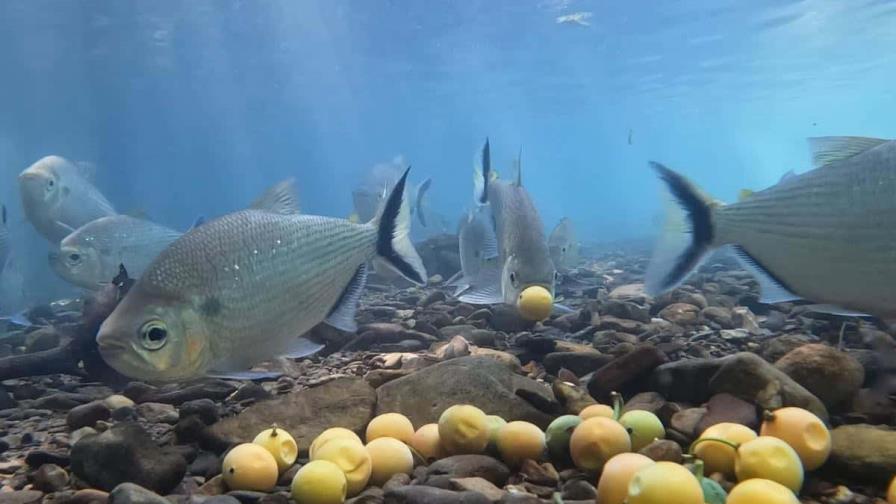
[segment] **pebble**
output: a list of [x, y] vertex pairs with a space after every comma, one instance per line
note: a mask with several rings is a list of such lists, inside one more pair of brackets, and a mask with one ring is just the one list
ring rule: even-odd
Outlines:
[[100, 401], [92, 401], [92, 402], [74, 407], [69, 412], [66, 417], [66, 422], [70, 430], [75, 430], [84, 427], [92, 427], [99, 421], [110, 419], [111, 412], [104, 402]]
[[157, 423], [176, 424], [180, 417], [178, 411], [173, 405], [161, 403], [149, 402], [144, 402], [137, 406], [136, 411], [139, 416], [152, 423]]
[[32, 476], [33, 484], [35, 489], [48, 493], [57, 492], [64, 489], [68, 482], [69, 478], [68, 474], [64, 469], [57, 465], [53, 464], [44, 464], [37, 469]]
[[117, 486], [110, 492], [108, 502], [111, 504], [171, 504], [168, 500], [161, 496], [145, 488], [135, 484], [126, 482]]

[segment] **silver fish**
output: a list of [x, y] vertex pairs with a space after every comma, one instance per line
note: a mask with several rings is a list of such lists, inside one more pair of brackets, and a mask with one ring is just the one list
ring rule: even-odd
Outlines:
[[466, 212], [458, 227], [458, 239], [461, 270], [448, 281], [446, 285], [458, 287], [454, 296], [459, 296], [475, 282], [482, 268], [496, 267], [489, 263], [496, 263], [498, 255], [498, 247], [492, 224], [489, 220], [490, 216], [480, 208]]
[[[404, 170], [408, 166], [403, 156], [398, 155], [390, 162], [376, 164], [370, 171], [360, 186], [352, 191], [353, 205], [358, 222], [366, 222], [372, 219], [381, 207], [387, 195], [401, 177]], [[425, 228], [427, 225], [425, 208], [426, 204], [425, 196], [431, 184], [431, 179], [427, 178], [419, 185], [409, 184], [406, 193], [408, 197], [413, 203], [411, 210], [412, 215], [416, 214], [417, 219]]]
[[93, 170], [86, 165], [77, 165], [59, 156], [48, 156], [39, 160], [19, 174], [18, 178], [21, 197], [25, 214], [37, 231], [54, 245], [81, 226], [99, 218], [117, 214], [112, 205], [90, 181]]
[[348, 220], [261, 209], [242, 210], [205, 223], [174, 242], [157, 257], [101, 327], [97, 339], [102, 357], [114, 368], [127, 376], [150, 381], [177, 381], [214, 373], [239, 371], [280, 354], [307, 355], [322, 347], [302, 335], [322, 321], [344, 330], [355, 330], [354, 314], [366, 280], [368, 262], [376, 257], [416, 284], [425, 284], [427, 276], [421, 260], [409, 239], [410, 211], [403, 195], [407, 170], [392, 190], [380, 213], [368, 223], [354, 224]]
[[574, 228], [570, 219], [564, 217], [557, 225], [549, 236], [548, 243], [550, 254], [555, 267], [561, 272], [565, 272], [577, 266], [579, 261], [579, 244], [577, 240]]
[[554, 286], [557, 274], [550, 258], [541, 219], [528, 193], [521, 184], [521, 171], [517, 160], [516, 180], [509, 182], [497, 179], [491, 171], [489, 143], [487, 139], [482, 152], [482, 172], [477, 175], [475, 193], [478, 204], [488, 206], [497, 240], [498, 250], [498, 260], [493, 268], [483, 268], [469, 289], [458, 298], [462, 301], [477, 304], [505, 303], [517, 307], [520, 314], [526, 318], [537, 320], [545, 319], [552, 310], [554, 298]]
[[657, 163], [651, 163], [683, 211], [673, 209], [664, 235], [655, 251], [647, 272], [646, 287], [654, 295], [677, 287], [715, 248], [727, 247], [756, 278], [762, 290], [762, 302], [772, 303], [803, 298], [818, 303], [816, 311], [858, 315], [869, 314], [889, 321], [896, 316], [896, 215], [896, 141], [857, 137], [823, 137], [809, 139], [815, 169], [798, 175], [789, 175], [777, 184], [733, 204], [725, 205], [702, 194], [698, 188], [679, 174]]

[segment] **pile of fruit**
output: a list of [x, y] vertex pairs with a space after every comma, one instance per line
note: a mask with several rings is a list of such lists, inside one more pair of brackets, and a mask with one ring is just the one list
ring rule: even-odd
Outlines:
[[[578, 415], [566, 415], [555, 419], [545, 431], [523, 420], [510, 422], [470, 405], [455, 405], [444, 411], [438, 422], [415, 429], [408, 418], [395, 412], [375, 417], [366, 428], [366, 446], [353, 431], [336, 426], [321, 433], [308, 448], [310, 461], [297, 471], [291, 485], [292, 496], [298, 504], [339, 504], [371, 485], [381, 486], [397, 473], [411, 474], [416, 460], [432, 461], [449, 455], [494, 453], [511, 467], [519, 467], [525, 459], [548, 460], [599, 475], [597, 482], [598, 504], [755, 504], [797, 504], [805, 472], [819, 468], [829, 457], [832, 440], [827, 426], [810, 411], [789, 406], [766, 414], [759, 433], [737, 423], [720, 423], [706, 429], [692, 445], [686, 463], [658, 462], [635, 452], [666, 435], [662, 422], [650, 411], [633, 410], [620, 415], [621, 399], [617, 395], [614, 407], [599, 405], [588, 406]], [[295, 464], [299, 449], [292, 435], [274, 426], [260, 433], [253, 442], [236, 446], [224, 457], [222, 473], [228, 487], [235, 490], [272, 491], [280, 475]], [[702, 476], [716, 472], [737, 483], [728, 494], [715, 480]], [[888, 492], [888, 502], [896, 504], [896, 478]]]

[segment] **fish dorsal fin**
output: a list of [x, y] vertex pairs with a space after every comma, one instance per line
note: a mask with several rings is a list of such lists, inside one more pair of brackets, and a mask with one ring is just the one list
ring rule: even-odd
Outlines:
[[738, 194], [738, 201], [743, 201], [747, 199], [752, 196], [753, 192], [753, 190], [747, 189], [741, 189]]
[[795, 170], [788, 170], [787, 172], [783, 174], [778, 183], [780, 184], [792, 179], [797, 176], [796, 175], [794, 171]]
[[278, 183], [270, 188], [251, 204], [251, 209], [262, 210], [272, 213], [287, 215], [299, 214], [300, 212], [298, 199], [295, 192], [294, 182], [294, 178], [289, 178]]
[[353, 332], [357, 330], [357, 326], [355, 318], [359, 300], [366, 284], [368, 272], [367, 265], [368, 264], [364, 263], [359, 266], [351, 280], [344, 290], [338, 301], [325, 320], [328, 325], [347, 332]]
[[90, 162], [82, 161], [78, 161], [74, 163], [76, 167], [79, 174], [85, 179], [91, 182], [95, 181], [97, 169], [96, 165]]
[[519, 151], [518, 156], [514, 162], [515, 182], [515, 186], [522, 187], [521, 159], [522, 147], [520, 147]]
[[148, 213], [145, 209], [141, 208], [133, 208], [125, 212], [124, 215], [138, 219], [143, 220], [151, 220]]
[[828, 137], [812, 137], [808, 138], [813, 167], [818, 168], [843, 160], [876, 147], [891, 140], [867, 137], [847, 136], [830, 136]]

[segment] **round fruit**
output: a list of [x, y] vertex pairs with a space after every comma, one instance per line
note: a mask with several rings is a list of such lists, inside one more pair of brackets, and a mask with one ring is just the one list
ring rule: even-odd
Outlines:
[[258, 434], [253, 441], [253, 443], [263, 447], [273, 456], [281, 473], [293, 465], [298, 455], [298, 446], [294, 438], [286, 431], [275, 426]]
[[614, 411], [612, 407], [608, 405], [598, 404], [592, 404], [580, 411], [579, 416], [584, 420], [596, 417], [603, 417], [613, 419], [614, 417]]
[[394, 475], [400, 473], [410, 474], [414, 466], [413, 456], [407, 445], [398, 439], [386, 437], [382, 437], [372, 440], [366, 447], [371, 459], [371, 471], [370, 482], [375, 485], [381, 486], [385, 483]]
[[330, 441], [316, 449], [313, 460], [327, 460], [336, 464], [345, 474], [347, 482], [347, 496], [352, 497], [358, 494], [366, 487], [371, 475], [372, 465], [371, 458], [364, 445], [354, 439], [338, 438]]
[[275, 486], [279, 475], [277, 462], [268, 450], [254, 443], [243, 443], [230, 450], [224, 458], [222, 465], [222, 472], [224, 481], [231, 490], [244, 490], [264, 492], [270, 492]]
[[619, 421], [630, 433], [632, 448], [633, 451], [637, 451], [653, 442], [656, 439], [664, 438], [665, 434], [665, 430], [662, 423], [656, 415], [648, 411], [640, 410], [632, 410], [622, 415]]
[[506, 424], [498, 433], [497, 446], [502, 459], [512, 466], [517, 466], [527, 459], [538, 460], [542, 458], [545, 450], [545, 435], [536, 425], [522, 421], [515, 421]]
[[791, 446], [798, 454], [806, 471], [812, 471], [822, 466], [830, 454], [832, 447], [832, 443], [830, 431], [820, 418], [807, 410], [795, 407], [785, 407], [766, 414], [760, 432], [760, 436], [771, 436], [781, 439]]
[[582, 423], [583, 419], [576, 415], [564, 415], [555, 419], [547, 428], [545, 441], [551, 458], [554, 462], [570, 461], [569, 441], [573, 431], [578, 425]]
[[523, 318], [530, 320], [537, 321], [544, 320], [551, 314], [553, 303], [553, 298], [550, 292], [542, 286], [530, 286], [520, 293], [517, 303], [518, 309]]
[[635, 473], [629, 484], [627, 504], [664, 504], [668, 503], [683, 504], [704, 504], [703, 491], [696, 477], [684, 467], [678, 464], [671, 462], [662, 461], [648, 466]]
[[742, 482], [736, 485], [729, 494], [726, 504], [754, 504], [758, 503], [767, 504], [799, 504], [799, 500], [791, 490], [777, 482], [765, 479], [753, 478]]
[[798, 493], [802, 485], [804, 476], [803, 469], [798, 454], [785, 442], [777, 438], [769, 436], [762, 436], [742, 444], [738, 449], [735, 461], [735, 472], [738, 482], [753, 478], [759, 478], [775, 481]]
[[728, 479], [734, 479], [734, 466], [736, 454], [736, 450], [727, 444], [713, 440], [716, 439], [723, 440], [736, 445], [755, 439], [757, 435], [754, 431], [743, 425], [734, 423], [719, 423], [706, 429], [692, 447], [692, 454], [704, 461], [704, 470], [706, 474], [721, 473]]
[[638, 453], [621, 453], [610, 458], [605, 465], [599, 479], [597, 490], [597, 502], [604, 504], [623, 504], [628, 494], [628, 486], [634, 474], [646, 467], [655, 463], [652, 459]]
[[477, 407], [469, 405], [455, 405], [445, 410], [439, 420], [439, 434], [444, 449], [450, 454], [479, 454], [483, 452], [488, 444], [489, 438], [489, 427], [485, 413]]
[[368, 443], [378, 438], [385, 437], [389, 437], [394, 438], [406, 443], [409, 443], [415, 432], [411, 421], [404, 415], [397, 413], [387, 413], [379, 415], [371, 420], [366, 429], [366, 438]]
[[291, 485], [291, 493], [294, 500], [299, 504], [341, 504], [345, 502], [347, 491], [347, 481], [344, 473], [336, 464], [325, 460], [316, 460], [302, 466], [296, 474]]
[[409, 444], [415, 450], [427, 461], [443, 457], [443, 452], [439, 435], [438, 424], [433, 423], [421, 426], [415, 433]]
[[496, 415], [488, 415], [486, 416], [489, 433], [489, 439], [488, 446], [496, 448], [497, 444], [498, 434], [502, 427], [506, 425], [508, 422], [501, 417]]
[[349, 429], [340, 427], [334, 427], [326, 430], [316, 437], [309, 447], [309, 457], [313, 460], [316, 449], [322, 446], [331, 440], [336, 439], [351, 439], [356, 441], [360, 444], [364, 444], [363, 443], [359, 436]]
[[574, 431], [570, 439], [570, 452], [574, 464], [581, 469], [599, 471], [610, 458], [617, 454], [631, 451], [631, 442], [628, 433], [623, 426], [614, 420], [603, 417], [595, 417], [583, 421]]

